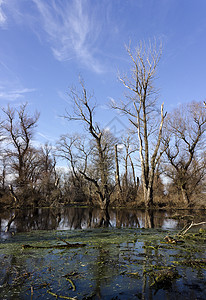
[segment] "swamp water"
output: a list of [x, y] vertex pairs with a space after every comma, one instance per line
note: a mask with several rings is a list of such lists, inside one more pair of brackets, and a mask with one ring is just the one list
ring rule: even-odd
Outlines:
[[[155, 212], [149, 216], [143, 211], [109, 211], [109, 216], [102, 216], [98, 210], [90, 210], [82, 208], [65, 208], [61, 210], [42, 209], [27, 211], [18, 211], [0, 213], [1, 225], [0, 254], [0, 299], [117, 299], [206, 299], [206, 237], [204, 229], [199, 231], [199, 227], [193, 228], [176, 244], [165, 243], [165, 235], [175, 236], [183, 226], [191, 219], [195, 222], [205, 221], [205, 215], [200, 212], [196, 214], [179, 212], [180, 215], [186, 214], [186, 218], [177, 218], [165, 212]], [[77, 247], [58, 247], [67, 243], [73, 246], [78, 243]], [[146, 228], [149, 223], [154, 228]], [[97, 227], [100, 225], [107, 225], [108, 227]], [[5, 229], [9, 229], [9, 233], [4, 233]]]

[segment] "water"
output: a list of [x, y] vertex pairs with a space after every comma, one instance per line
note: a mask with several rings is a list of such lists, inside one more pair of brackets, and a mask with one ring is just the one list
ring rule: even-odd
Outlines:
[[[204, 211], [197, 211], [193, 212], [189, 211], [182, 211], [182, 210], [174, 212], [160, 211], [155, 211], [149, 214], [143, 210], [109, 209], [109, 216], [105, 215], [102, 211], [96, 208], [92, 209], [84, 207], [65, 207], [57, 209], [47, 208], [41, 208], [22, 210], [7, 210], [0, 213], [0, 227], [1, 233], [6, 231], [15, 232], [25, 232], [33, 230], [58, 230], [79, 229], [96, 228], [94, 227], [109, 226], [115, 228], [144, 228], [151, 227], [155, 228], [172, 229], [176, 229], [181, 228], [191, 220], [195, 220], [195, 222], [205, 221], [206, 220]], [[182, 218], [174, 218], [179, 215]]]
[[[169, 234], [174, 236], [191, 217], [197, 222], [204, 221], [205, 216], [200, 211], [196, 214], [191, 212], [178, 212], [179, 215], [188, 215], [180, 220], [173, 218], [174, 213], [162, 212], [155, 212], [149, 215], [143, 211], [110, 210], [109, 216], [102, 214], [97, 209], [91, 210], [84, 208], [66, 208], [57, 210], [51, 209], [42, 209], [23, 211], [13, 211], [1, 213], [1, 227], [2, 233], [0, 243], [0, 299], [123, 299], [205, 299], [206, 275], [205, 263], [206, 251], [205, 235], [199, 234], [189, 237], [184, 242], [173, 245], [165, 243], [164, 237]], [[177, 272], [178, 276], [166, 284], [155, 284], [155, 273], [166, 272]], [[59, 249], [52, 246], [64, 245], [64, 239], [69, 243], [87, 244], [85, 247]], [[4, 234], [3, 230], [8, 229], [8, 223], [15, 214], [17, 216], [10, 225], [9, 232]], [[34, 248], [21, 248], [26, 244]], [[154, 228], [147, 228], [149, 223]], [[108, 227], [99, 227], [100, 224]], [[199, 228], [194, 228], [197, 233]]]

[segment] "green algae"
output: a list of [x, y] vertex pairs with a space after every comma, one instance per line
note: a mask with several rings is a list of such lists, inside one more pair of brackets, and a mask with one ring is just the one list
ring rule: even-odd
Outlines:
[[[198, 284], [203, 291], [206, 280], [204, 258], [206, 253], [205, 234], [200, 232], [201, 239], [197, 241], [196, 236], [184, 237], [185, 244], [168, 244], [163, 240], [167, 233], [163, 230], [147, 229], [133, 229], [100, 228], [92, 230], [39, 231], [17, 234], [6, 240], [0, 242], [0, 261], [2, 268], [0, 279], [0, 298], [5, 299], [9, 298], [22, 299], [38, 299], [38, 297], [49, 299], [56, 297], [82, 299], [112, 299], [135, 299], [139, 294], [147, 298], [149, 293], [158, 299], [158, 291], [162, 293], [174, 286], [173, 299], [183, 288], [186, 294], [190, 289], [192, 276], [198, 278]], [[60, 243], [59, 239], [65, 240], [69, 243], [76, 243], [87, 244], [82, 248], [62, 249], [34, 248], [37, 247], [48, 247]], [[35, 247], [23, 250], [21, 244], [28, 244]], [[196, 296], [203, 297], [203, 292], [199, 291]], [[178, 233], [172, 232], [173, 237]], [[201, 268], [196, 267], [201, 264]]]

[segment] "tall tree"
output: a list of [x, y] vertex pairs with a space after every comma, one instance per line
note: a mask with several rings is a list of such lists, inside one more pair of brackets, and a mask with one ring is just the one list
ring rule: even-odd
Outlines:
[[112, 104], [113, 108], [117, 109], [127, 115], [130, 122], [135, 129], [138, 136], [139, 144], [139, 155], [141, 166], [141, 177], [144, 195], [145, 206], [150, 208], [153, 204], [153, 188], [155, 171], [158, 163], [164, 151], [160, 150], [162, 135], [163, 124], [166, 115], [163, 110], [163, 103], [160, 110], [156, 108], [157, 100], [157, 92], [154, 86], [154, 80], [156, 75], [157, 67], [162, 53], [161, 44], [158, 48], [155, 41], [152, 45], [150, 42], [148, 46], [144, 43], [140, 43], [133, 53], [130, 47], [126, 48], [132, 63], [132, 70], [130, 76], [126, 75], [120, 77], [120, 80], [127, 89], [128, 89], [129, 93], [125, 100], [118, 104], [114, 103]]
[[17, 176], [16, 181], [17, 185], [22, 188], [25, 186], [28, 180], [28, 157], [32, 147], [31, 144], [31, 140], [33, 136], [35, 127], [37, 126], [37, 122], [39, 118], [39, 113], [36, 112], [34, 115], [30, 115], [27, 111], [27, 103], [22, 105], [17, 109], [12, 108], [9, 106], [3, 110], [6, 117], [3, 126], [4, 132], [7, 140], [10, 145], [7, 149], [7, 154], [11, 161], [11, 167], [13, 171], [12, 173]]
[[[82, 135], [80, 136], [76, 134], [65, 134], [67, 135], [62, 135], [57, 143], [57, 153], [58, 157], [62, 158], [62, 159], [67, 161], [70, 172], [69, 174], [69, 178], [67, 178], [67, 185], [69, 182], [69, 186], [70, 201], [81, 201], [87, 199], [86, 189], [87, 191], [87, 185], [83, 176], [80, 172], [86, 173], [91, 153], [91, 146], [86, 142], [86, 137]], [[91, 201], [91, 197], [89, 196], [89, 200]]]
[[79, 92], [73, 88], [70, 95], [73, 102], [74, 106], [73, 114], [66, 112], [65, 118], [72, 120], [76, 120], [81, 121], [84, 125], [90, 137], [90, 142], [93, 148], [92, 153], [92, 164], [96, 171], [91, 174], [88, 169], [80, 170], [79, 171], [84, 177], [84, 178], [92, 183], [95, 188], [100, 200], [100, 207], [103, 209], [107, 209], [109, 205], [110, 201], [110, 195], [111, 193], [109, 185], [109, 174], [111, 171], [111, 164], [113, 163], [110, 148], [114, 149], [114, 145], [111, 145], [111, 136], [106, 131], [102, 130], [98, 124], [94, 121], [94, 117], [95, 105], [91, 104], [92, 96], [87, 93], [83, 80], [80, 80], [81, 92]]
[[205, 174], [206, 161], [205, 160], [205, 150], [206, 112], [205, 108], [202, 102], [193, 102], [185, 105], [181, 105], [168, 115], [166, 120], [165, 141], [167, 145], [166, 154], [167, 159], [170, 164], [170, 166], [166, 168], [165, 172], [172, 180], [181, 192], [183, 203], [187, 205], [190, 204], [190, 197], [195, 191], [203, 178]]
[[51, 200], [51, 196], [54, 190], [58, 187], [58, 183], [59, 179], [57, 175], [56, 168], [56, 160], [54, 154], [52, 150], [52, 146], [47, 143], [38, 151], [38, 170], [37, 168], [38, 176], [38, 187], [41, 194], [45, 199]]

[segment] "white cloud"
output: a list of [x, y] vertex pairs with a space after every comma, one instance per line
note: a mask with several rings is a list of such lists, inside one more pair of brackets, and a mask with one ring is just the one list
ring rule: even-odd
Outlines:
[[12, 101], [16, 100], [20, 98], [23, 98], [26, 93], [34, 92], [35, 90], [36, 89], [31, 89], [27, 88], [12, 90], [5, 90], [4, 88], [0, 87], [0, 100], [3, 99], [3, 100]]
[[96, 57], [96, 44], [101, 31], [99, 23], [94, 9], [90, 8], [88, 11], [88, 2], [79, 0], [63, 2], [65, 3], [63, 5], [61, 1], [55, 0], [57, 1], [52, 0], [48, 2], [40, 0], [33, 0], [37, 7], [41, 15], [44, 28], [45, 31], [49, 37], [49, 40], [53, 54], [58, 61], [66, 61], [75, 57], [82, 63], [97, 73], [101, 73], [105, 71], [105, 67], [100, 63]]

